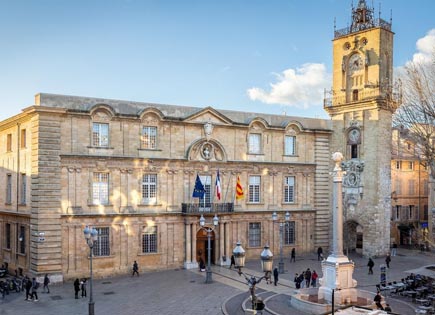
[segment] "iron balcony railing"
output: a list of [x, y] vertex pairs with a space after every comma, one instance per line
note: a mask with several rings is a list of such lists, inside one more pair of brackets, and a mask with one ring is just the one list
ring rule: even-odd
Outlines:
[[234, 203], [182, 203], [182, 213], [229, 213], [234, 212]]
[[344, 36], [360, 31], [379, 27], [386, 30], [391, 31], [392, 27], [391, 23], [388, 22], [380, 18], [378, 18], [373, 20], [373, 23], [367, 24], [362, 24], [355, 27], [356, 26], [352, 27], [351, 26], [337, 30], [334, 31], [334, 39]]

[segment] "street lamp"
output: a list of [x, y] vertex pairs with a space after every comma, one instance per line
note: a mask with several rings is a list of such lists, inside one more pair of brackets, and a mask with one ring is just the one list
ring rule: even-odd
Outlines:
[[[208, 260], [206, 274], [206, 279], [205, 283], [211, 283], [212, 281], [211, 260], [211, 233], [214, 229], [210, 227], [209, 228], [205, 227], [205, 219], [203, 215], [201, 213], [200, 221], [199, 219], [200, 223], [201, 229], [203, 229], [207, 232], [208, 244]], [[219, 220], [216, 214], [213, 218], [213, 226], [216, 227], [218, 226]]]
[[93, 252], [94, 243], [98, 240], [98, 233], [96, 229], [95, 228], [91, 228], [88, 226], [86, 226], [83, 232], [88, 246], [89, 246], [90, 250], [90, 288], [89, 309], [89, 315], [94, 315], [94, 308], [93, 293], [93, 289], [92, 284], [93, 286], [92, 262]]
[[260, 283], [263, 279], [267, 280], [271, 278], [271, 275], [273, 263], [273, 255], [270, 250], [268, 245], [265, 245], [263, 250], [260, 255], [262, 269], [265, 275], [257, 279], [254, 275], [249, 277], [241, 271], [245, 264], [245, 251], [242, 246], [240, 242], [237, 242], [236, 246], [233, 251], [233, 255], [235, 260], [235, 268], [238, 268], [238, 272], [240, 276], [243, 275], [248, 284], [251, 296], [252, 310], [255, 315], [257, 310], [262, 310], [264, 307], [264, 303], [260, 306], [259, 302], [257, 305], [257, 298], [255, 295], [255, 290], [256, 284]]
[[[284, 221], [280, 221], [279, 224], [279, 234], [280, 232], [279, 241], [280, 257], [278, 266], [278, 270], [280, 274], [284, 274], [284, 268], [283, 249], [283, 232], [284, 226], [288, 226], [290, 219], [290, 213], [287, 211], [285, 215]], [[278, 218], [277, 212], [273, 212], [272, 217], [273, 223], [277, 222]]]

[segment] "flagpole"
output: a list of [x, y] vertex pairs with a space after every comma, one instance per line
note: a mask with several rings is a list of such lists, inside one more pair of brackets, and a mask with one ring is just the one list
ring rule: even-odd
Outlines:
[[237, 187], [237, 179], [236, 181], [236, 185], [234, 190], [233, 197], [232, 199], [235, 204], [237, 203], [237, 199], [235, 198]]

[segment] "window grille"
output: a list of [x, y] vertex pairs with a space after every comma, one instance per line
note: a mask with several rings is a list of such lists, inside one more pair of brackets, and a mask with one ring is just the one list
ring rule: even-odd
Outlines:
[[142, 181], [142, 202], [143, 204], [156, 203], [157, 189], [157, 175], [155, 174], [143, 174]]
[[284, 244], [287, 245], [295, 244], [295, 223], [294, 221], [290, 221], [285, 224], [284, 235]]
[[250, 176], [249, 179], [249, 202], [254, 203], [259, 203], [260, 201], [260, 191], [261, 177], [259, 176]]
[[294, 198], [295, 179], [295, 177], [293, 176], [287, 176], [285, 177], [284, 188], [284, 203], [291, 203], [295, 201]]
[[157, 127], [147, 126], [143, 126], [142, 131], [141, 142], [142, 148], [147, 149], [156, 149], [157, 145]]
[[109, 124], [105, 123], [93, 123], [92, 144], [93, 146], [98, 147], [108, 147], [109, 143]]
[[261, 245], [261, 223], [259, 222], [255, 222], [257, 223], [249, 223], [249, 246], [252, 247], [260, 247]]
[[109, 204], [109, 174], [107, 173], [95, 172], [97, 173], [93, 173], [92, 193], [93, 203], [93, 204], [97, 205], [101, 204], [105, 205]]
[[143, 228], [142, 239], [142, 253], [157, 253], [157, 227], [155, 226], [148, 226]]
[[110, 254], [110, 236], [109, 231], [110, 233], [109, 227], [103, 227], [99, 228], [96, 228], [96, 229], [98, 233], [98, 238], [96, 242], [94, 244], [93, 250], [93, 254], [96, 256], [109, 256]]

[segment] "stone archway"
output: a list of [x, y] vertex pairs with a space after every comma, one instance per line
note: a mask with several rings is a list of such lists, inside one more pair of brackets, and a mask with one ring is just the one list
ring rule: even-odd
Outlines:
[[[205, 264], [206, 266], [208, 262], [208, 238], [207, 233], [204, 229], [200, 229], [197, 233], [196, 240], [196, 260], [200, 265], [201, 258]], [[215, 232], [211, 230], [210, 236], [211, 234], [210, 241], [210, 256], [211, 264], [215, 264], [215, 243], [216, 245], [215, 238]]]
[[344, 246], [343, 250], [347, 255], [351, 252], [355, 252], [362, 253], [363, 247], [363, 232], [364, 230], [362, 225], [357, 222], [353, 220], [349, 220], [344, 223], [343, 232], [344, 237], [343, 242]]

